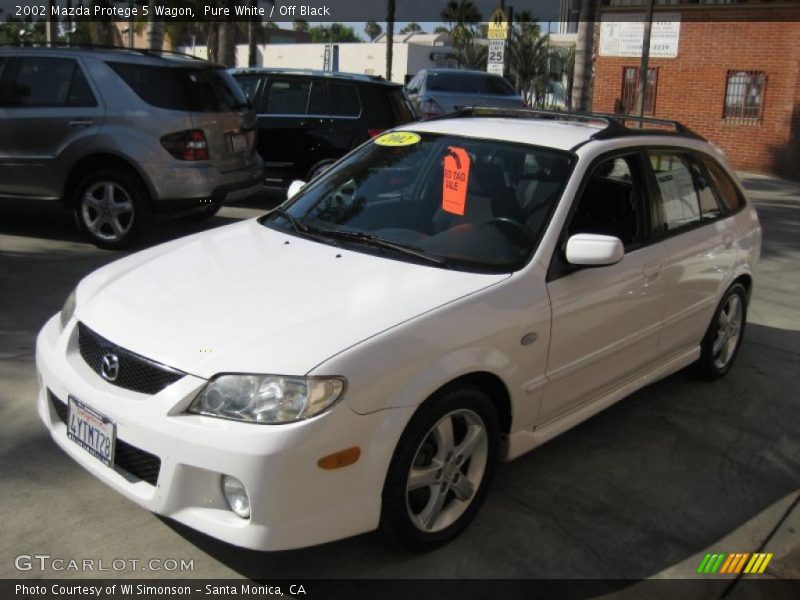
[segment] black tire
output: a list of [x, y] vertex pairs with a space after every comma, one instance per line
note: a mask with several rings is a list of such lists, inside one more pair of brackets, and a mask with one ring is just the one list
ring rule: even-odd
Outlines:
[[[458, 386], [444, 389], [426, 401], [412, 418], [399, 441], [387, 474], [382, 495], [380, 531], [394, 544], [413, 551], [426, 551], [451, 541], [467, 527], [481, 508], [489, 488], [497, 463], [500, 439], [500, 429], [495, 408], [489, 396], [480, 389], [469, 386]], [[441, 449], [432, 440], [436, 437], [435, 428], [446, 420], [450, 419], [454, 442], [453, 463], [440, 469], [433, 462]], [[463, 463], [456, 460], [455, 452], [464, 447], [467, 434], [480, 421], [484, 427], [485, 441], [478, 442]], [[408, 489], [412, 466], [420, 471], [428, 469], [436, 473], [436, 484], [424, 485], [415, 490]], [[444, 495], [444, 506], [436, 514], [429, 530], [422, 530], [420, 517], [426, 513], [426, 509], [436, 504], [434, 494]], [[469, 503], [463, 508], [464, 502], [457, 499], [456, 486], [466, 482], [474, 492], [469, 498]], [[483, 469], [479, 481], [477, 475], [482, 465]], [[458, 423], [466, 417], [472, 420]], [[449, 481], [455, 481], [451, 489]]]
[[[137, 175], [124, 169], [108, 168], [89, 173], [80, 180], [74, 191], [71, 204], [74, 218], [79, 229], [92, 243], [101, 248], [115, 250], [127, 247], [144, 231], [152, 225], [153, 217], [149, 196], [145, 187]], [[109, 184], [113, 188], [110, 194], [103, 192]], [[112, 219], [116, 219], [116, 226], [112, 223]], [[130, 210], [123, 208], [130, 204]], [[96, 206], [91, 199], [97, 202]]]
[[[745, 330], [747, 312], [748, 292], [741, 283], [735, 283], [726, 291], [714, 313], [712, 320], [701, 343], [701, 356], [693, 366], [694, 373], [703, 379], [712, 380], [719, 379], [728, 373], [733, 365], [741, 345]], [[722, 349], [715, 350], [715, 344], [722, 339], [722, 320], [723, 314], [727, 315], [731, 308], [733, 302], [738, 302], [741, 308], [738, 330], [735, 340], [729, 340], [733, 327], [728, 328], [726, 340], [722, 344], [725, 348], [725, 357], [722, 356]]]

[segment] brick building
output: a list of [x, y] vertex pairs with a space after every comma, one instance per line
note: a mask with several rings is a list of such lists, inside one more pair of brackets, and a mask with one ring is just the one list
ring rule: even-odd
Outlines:
[[[671, 0], [672, 4], [664, 7], [658, 3], [654, 12], [654, 23], [645, 102], [645, 115], [679, 120], [724, 149], [735, 168], [781, 175], [800, 180], [800, 3], [765, 3], [751, 0], [737, 4], [688, 4], [686, 0]], [[603, 3], [596, 21], [592, 110], [600, 112], [634, 112], [639, 70], [643, 13], [640, 0], [611, 0]], [[617, 6], [623, 2], [634, 6]]]

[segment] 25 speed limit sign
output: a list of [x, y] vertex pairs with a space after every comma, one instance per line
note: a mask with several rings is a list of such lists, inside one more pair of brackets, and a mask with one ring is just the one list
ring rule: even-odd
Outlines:
[[504, 63], [505, 40], [489, 40], [488, 55], [488, 63]]

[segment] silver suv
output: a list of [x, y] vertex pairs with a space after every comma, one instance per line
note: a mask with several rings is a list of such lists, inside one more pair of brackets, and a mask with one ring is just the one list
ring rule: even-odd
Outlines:
[[86, 48], [0, 48], [0, 198], [59, 201], [73, 212], [78, 227], [98, 246], [112, 249], [124, 247], [151, 223], [154, 214], [196, 214], [202, 217], [214, 215], [222, 203], [251, 195], [263, 185], [263, 163], [256, 151], [255, 116], [246, 97], [224, 68], [199, 60], [138, 50]]

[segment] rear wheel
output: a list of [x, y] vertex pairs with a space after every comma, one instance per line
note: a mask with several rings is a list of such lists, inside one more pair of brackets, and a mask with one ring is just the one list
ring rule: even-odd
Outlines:
[[497, 461], [500, 432], [496, 413], [490, 398], [481, 390], [469, 386], [448, 389], [425, 403], [409, 424], [399, 442], [388, 473], [384, 488], [381, 521], [381, 530], [391, 541], [409, 549], [427, 550], [452, 540], [468, 526], [483, 504]]
[[717, 379], [723, 376], [731, 369], [739, 350], [743, 337], [746, 322], [747, 302], [747, 290], [737, 282], [728, 289], [717, 308], [711, 323], [701, 344], [701, 356], [695, 366], [696, 372], [701, 376], [708, 379]]
[[103, 169], [85, 176], [77, 185], [73, 199], [73, 214], [79, 229], [98, 247], [109, 249], [119, 249], [128, 246], [136, 237], [153, 220], [144, 186], [135, 175], [120, 169]]

